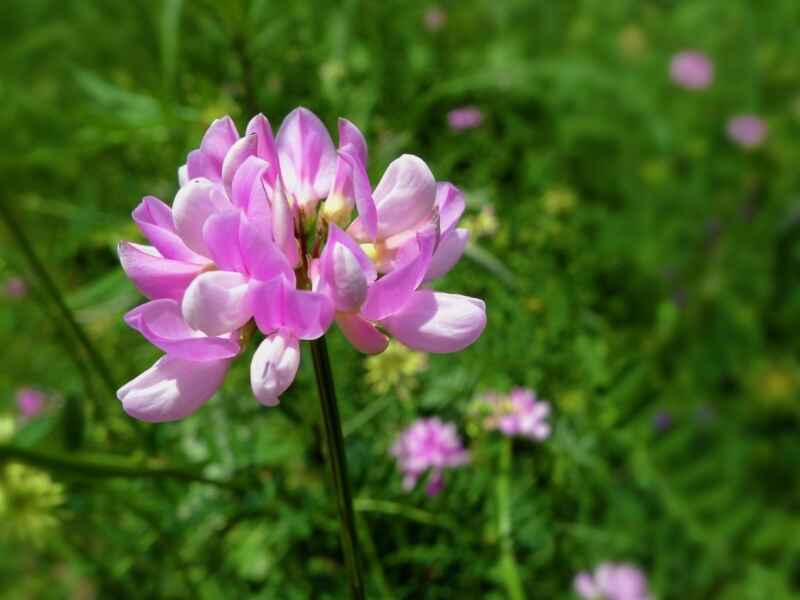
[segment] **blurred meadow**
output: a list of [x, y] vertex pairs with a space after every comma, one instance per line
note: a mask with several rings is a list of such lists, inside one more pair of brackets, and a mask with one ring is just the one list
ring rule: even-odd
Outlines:
[[[407, 152], [422, 156], [438, 179], [454, 182], [466, 192], [470, 248], [441, 287], [487, 300], [488, 327], [477, 343], [459, 354], [427, 356], [398, 348], [369, 359], [355, 351], [334, 327], [328, 335], [344, 428], [369, 598], [575, 598], [574, 575], [608, 561], [638, 565], [657, 599], [780, 600], [800, 597], [800, 40], [800, 4], [795, 0], [626, 0], [381, 2], [150, 0], [119, 2], [5, 0], [0, 55], [2, 217], [0, 237], [0, 594], [1, 598], [347, 598], [347, 582], [339, 549], [336, 505], [319, 433], [320, 411], [310, 359], [305, 355], [297, 380], [276, 409], [259, 406], [250, 393], [247, 361], [237, 362], [219, 393], [193, 417], [160, 426], [136, 422], [123, 412], [113, 391], [149, 366], [160, 353], [122, 322], [122, 315], [144, 299], [123, 274], [115, 253], [119, 239], [142, 240], [129, 215], [145, 194], [171, 202], [178, 187], [176, 172], [212, 120], [229, 113], [241, 128], [260, 111], [276, 125], [295, 106], [307, 106], [333, 128], [339, 115], [357, 123], [369, 141], [372, 184], [394, 157]], [[446, 472], [443, 491], [429, 498], [421, 484], [408, 493], [390, 451], [398, 433], [422, 415], [455, 423], [472, 462]], [[527, 387], [551, 404], [552, 435], [538, 443], [485, 430], [475, 408], [482, 394]], [[670, 77], [670, 60], [684, 49], [700, 51], [713, 63], [713, 80], [693, 89]], [[729, 131], [731, 117], [756, 114], [766, 126], [765, 138], [744, 143]], [[61, 307], [29, 258], [31, 249], [62, 295]], [[508, 582], [515, 562], [523, 593]], [[95, 357], [76, 332], [85, 332]]]

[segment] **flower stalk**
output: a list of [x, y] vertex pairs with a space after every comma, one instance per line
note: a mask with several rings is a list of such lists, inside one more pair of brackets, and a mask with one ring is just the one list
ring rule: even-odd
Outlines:
[[345, 563], [348, 573], [352, 598], [359, 600], [365, 599], [365, 594], [350, 484], [347, 472], [347, 464], [341, 423], [336, 400], [334, 382], [325, 337], [323, 336], [310, 342], [321, 407], [324, 436], [335, 489], [340, 520], [340, 537]]
[[510, 492], [512, 464], [512, 438], [504, 438], [502, 444], [496, 489], [498, 508], [498, 531], [501, 555], [500, 560], [500, 572], [510, 600], [524, 600], [526, 596], [523, 589], [514, 552], [512, 532], [511, 505], [511, 496]]

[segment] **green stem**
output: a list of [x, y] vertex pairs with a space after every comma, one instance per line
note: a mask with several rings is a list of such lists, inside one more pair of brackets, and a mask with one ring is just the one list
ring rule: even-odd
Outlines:
[[202, 483], [239, 492], [240, 487], [232, 482], [209, 478], [192, 471], [171, 467], [153, 467], [137, 465], [121, 464], [116, 458], [103, 460], [88, 457], [81, 459], [64, 456], [7, 445], [0, 445], [0, 463], [14, 461], [37, 467], [55, 474], [71, 473], [92, 478], [158, 479], [169, 479]]
[[501, 449], [499, 471], [496, 486], [498, 509], [498, 531], [501, 553], [500, 564], [503, 580], [510, 600], [524, 600], [526, 596], [523, 589], [514, 552], [512, 532], [511, 503], [512, 442], [512, 438], [505, 438]]
[[94, 346], [85, 330], [77, 320], [42, 262], [38, 256], [8, 204], [4, 200], [0, 205], [0, 215], [5, 222], [11, 234], [44, 288], [53, 301], [62, 317], [67, 324], [86, 353], [104, 384], [112, 395], [116, 395], [117, 387], [111, 374], [111, 370]]
[[365, 594], [354, 515], [352, 496], [349, 482], [343, 436], [336, 398], [332, 371], [328, 355], [326, 341], [324, 336], [310, 342], [321, 406], [324, 435], [337, 498], [337, 502], [340, 518], [340, 536], [345, 562], [349, 576], [352, 597], [358, 600], [364, 600]]

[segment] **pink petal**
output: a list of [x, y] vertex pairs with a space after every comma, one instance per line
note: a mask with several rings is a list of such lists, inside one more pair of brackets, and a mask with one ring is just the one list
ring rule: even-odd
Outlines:
[[133, 417], [144, 421], [155, 422], [171, 421], [183, 418], [195, 412], [214, 394], [221, 385], [230, 363], [229, 359], [196, 362], [170, 356], [163, 356], [153, 366], [119, 389], [117, 395], [126, 413]]
[[336, 154], [335, 147], [325, 126], [315, 114], [304, 108], [297, 108], [288, 115], [281, 125], [276, 138], [281, 174], [287, 190], [302, 207], [312, 207], [315, 201], [326, 196], [330, 188], [335, 168]]
[[217, 212], [230, 208], [231, 206], [217, 185], [206, 179], [193, 179], [178, 191], [174, 201], [172, 210], [176, 231], [188, 247], [196, 252], [205, 256], [209, 256], [209, 251], [205, 243], [203, 235], [203, 227], [207, 218]]
[[259, 402], [267, 406], [273, 406], [279, 404], [279, 397], [293, 382], [300, 363], [300, 350], [297, 338], [286, 331], [278, 331], [265, 338], [261, 343], [253, 356], [250, 369], [251, 385], [254, 394]]
[[258, 144], [258, 140], [256, 134], [250, 134], [240, 139], [232, 145], [225, 157], [222, 166], [222, 180], [226, 191], [230, 196], [234, 176], [243, 163], [250, 157], [256, 155]]
[[329, 298], [321, 293], [295, 289], [283, 278], [279, 277], [265, 283], [260, 283], [254, 287], [253, 302], [256, 324], [265, 335], [284, 328], [300, 339], [308, 340], [320, 337], [331, 324], [333, 316], [333, 306]]
[[465, 229], [452, 229], [444, 235], [434, 253], [426, 274], [423, 283], [431, 281], [444, 275], [452, 269], [462, 256], [469, 238], [469, 231]]
[[454, 228], [463, 213], [465, 209], [465, 202], [463, 194], [457, 187], [450, 183], [446, 182], [437, 183], [436, 199], [435, 203], [439, 216], [440, 231], [444, 234]]
[[292, 267], [281, 250], [272, 240], [270, 233], [270, 221], [260, 221], [248, 219], [242, 219], [238, 233], [239, 247], [243, 258], [246, 271], [252, 278], [262, 281], [268, 281], [280, 275], [284, 276], [292, 286], [295, 282], [295, 275]]
[[239, 345], [235, 340], [207, 336], [190, 328], [183, 319], [178, 301], [170, 299], [162, 299], [149, 302], [131, 310], [124, 317], [127, 324], [138, 331], [151, 343], [171, 356], [196, 361], [217, 360], [236, 356], [239, 352]]
[[190, 178], [188, 174], [188, 168], [185, 163], [178, 168], [178, 177], [179, 187], [181, 187], [187, 183]]
[[245, 267], [239, 243], [239, 231], [243, 213], [236, 209], [230, 209], [223, 212], [210, 215], [203, 227], [203, 238], [209, 254], [215, 265], [221, 270], [245, 273]]
[[405, 345], [413, 349], [434, 353], [446, 353], [462, 350], [477, 340], [486, 325], [485, 303], [481, 300], [459, 295], [424, 290], [414, 292], [410, 299], [400, 311], [385, 319], [382, 323], [390, 333]]
[[290, 265], [294, 267], [298, 265], [300, 261], [300, 252], [297, 241], [294, 234], [294, 221], [292, 211], [288, 203], [285, 195], [282, 191], [279, 186], [273, 195], [272, 202], [272, 217], [273, 237], [275, 242], [285, 255]]
[[187, 289], [182, 302], [182, 313], [187, 324], [191, 327], [213, 336], [229, 333], [245, 325], [253, 315], [252, 306], [247, 278], [239, 273], [223, 271], [211, 271], [199, 275]]
[[[221, 180], [221, 164], [217, 164], [207, 155], [200, 150], [194, 150], [187, 155], [186, 172], [187, 182], [192, 179], [201, 178], [216, 182]], [[185, 182], [180, 185], [182, 187], [187, 183]]]
[[259, 157], [251, 156], [240, 166], [233, 178], [231, 192], [231, 199], [233, 204], [245, 212], [249, 217], [262, 220], [271, 218], [271, 207], [267, 197], [264, 178], [269, 170], [269, 164]]
[[360, 313], [369, 320], [377, 321], [388, 317], [402, 308], [422, 281], [429, 266], [435, 242], [435, 233], [429, 231], [417, 235], [419, 253], [417, 257], [403, 265], [398, 267], [372, 284], [368, 291], [367, 298]]
[[363, 135], [356, 125], [344, 118], [338, 118], [339, 144], [340, 149], [353, 155], [363, 165], [367, 165], [367, 144]]
[[246, 130], [247, 134], [256, 134], [258, 141], [257, 156], [262, 159], [269, 165], [269, 169], [266, 174], [266, 179], [270, 187], [274, 189], [276, 180], [280, 172], [277, 150], [273, 136], [272, 129], [268, 120], [263, 114], [257, 114], [249, 123]]
[[350, 164], [352, 171], [352, 191], [359, 216], [359, 223], [365, 237], [368, 241], [374, 241], [377, 235], [378, 221], [378, 214], [365, 164], [359, 160], [345, 154], [344, 157]]
[[431, 216], [436, 196], [436, 182], [428, 166], [418, 157], [406, 154], [395, 160], [390, 164], [376, 188], [373, 195], [377, 209], [378, 216], [377, 233], [379, 238], [385, 238], [414, 227]]
[[357, 315], [348, 313], [336, 313], [336, 321], [345, 337], [356, 349], [367, 354], [378, 354], [384, 351], [388, 345], [388, 338], [374, 327], [372, 324]]
[[599, 591], [593, 579], [589, 573], [585, 572], [581, 572], [576, 577], [574, 581], [574, 589], [579, 596], [585, 600], [591, 600], [599, 597]]
[[233, 121], [229, 116], [225, 116], [214, 121], [207, 130], [201, 142], [200, 150], [212, 160], [216, 165], [220, 169], [226, 156], [232, 145], [239, 139], [239, 134]]
[[152, 196], [146, 196], [132, 213], [133, 218], [144, 235], [163, 257], [170, 259], [201, 264], [208, 264], [207, 259], [189, 249], [175, 231], [171, 209], [159, 199]]
[[203, 265], [167, 259], [163, 258], [155, 248], [127, 242], [121, 242], [118, 247], [118, 253], [122, 267], [139, 291], [149, 298], [172, 298], [178, 300], [182, 298], [186, 289], [192, 281], [204, 269]]
[[352, 312], [357, 311], [366, 298], [368, 283], [376, 277], [374, 266], [360, 247], [356, 244], [340, 229], [335, 224], [330, 224], [328, 239], [319, 261], [320, 276], [337, 309]]

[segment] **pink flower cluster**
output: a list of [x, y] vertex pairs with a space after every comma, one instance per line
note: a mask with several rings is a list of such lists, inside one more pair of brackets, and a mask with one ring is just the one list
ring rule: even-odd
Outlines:
[[[389, 334], [411, 348], [429, 352], [455, 352], [475, 342], [486, 323], [485, 304], [480, 299], [433, 291], [424, 286], [449, 271], [462, 256], [468, 233], [456, 226], [465, 206], [461, 192], [449, 183], [437, 182], [427, 165], [417, 156], [403, 155], [392, 162], [374, 190], [367, 175], [367, 144], [355, 124], [340, 118], [338, 149], [318, 116], [300, 107], [287, 116], [274, 138], [269, 121], [261, 114], [252, 119], [241, 137], [229, 116], [215, 121], [178, 171], [180, 186], [171, 207], [153, 196], [145, 197], [132, 216], [150, 245], [122, 242], [119, 246], [120, 261], [129, 278], [150, 301], [130, 311], [124, 320], [165, 353], [152, 367], [117, 391], [125, 411], [147, 422], [181, 419], [204, 405], [221, 384], [232, 360], [239, 355], [257, 328], [265, 337], [253, 355], [250, 371], [252, 392], [263, 405], [274, 405], [294, 379], [300, 360], [299, 341], [320, 338], [335, 320], [347, 339], [362, 352], [379, 353], [386, 349]], [[354, 208], [359, 216], [350, 222]]]
[[538, 400], [533, 390], [522, 388], [514, 388], [508, 396], [493, 393], [485, 394], [483, 401], [489, 406], [491, 413], [485, 422], [487, 429], [497, 430], [510, 437], [524, 437], [537, 441], [542, 441], [551, 435], [551, 427], [547, 419], [550, 413], [550, 404], [544, 401]]
[[443, 487], [443, 469], [461, 466], [469, 462], [469, 453], [464, 449], [454, 424], [444, 422], [435, 417], [419, 419], [399, 434], [391, 452], [398, 462], [398, 468], [404, 473], [403, 486], [408, 492], [416, 485], [418, 479], [425, 471], [431, 470], [425, 492], [430, 496], [436, 495]]
[[464, 106], [451, 110], [447, 115], [448, 124], [453, 131], [461, 131], [475, 128], [481, 125], [483, 121], [483, 113], [477, 106]]
[[577, 575], [574, 582], [575, 591], [585, 600], [652, 600], [648, 587], [646, 578], [640, 569], [632, 565], [624, 563], [603, 563], [592, 572], [582, 572]]
[[9, 298], [17, 299], [27, 296], [28, 288], [25, 280], [20, 277], [11, 277], [5, 281], [3, 288], [5, 296]]
[[727, 133], [729, 138], [741, 147], [748, 149], [752, 149], [761, 145], [766, 138], [767, 132], [766, 123], [756, 115], [741, 115], [730, 119], [727, 125]]
[[18, 409], [23, 418], [34, 418], [43, 412], [46, 407], [46, 397], [44, 393], [36, 389], [28, 387], [22, 387], [16, 391], [16, 400]]
[[704, 54], [700, 52], [692, 50], [685, 50], [674, 55], [670, 63], [670, 76], [674, 83], [687, 89], [694, 90], [701, 90], [710, 86], [713, 81], [714, 75], [714, 69], [713, 64], [709, 58]]

